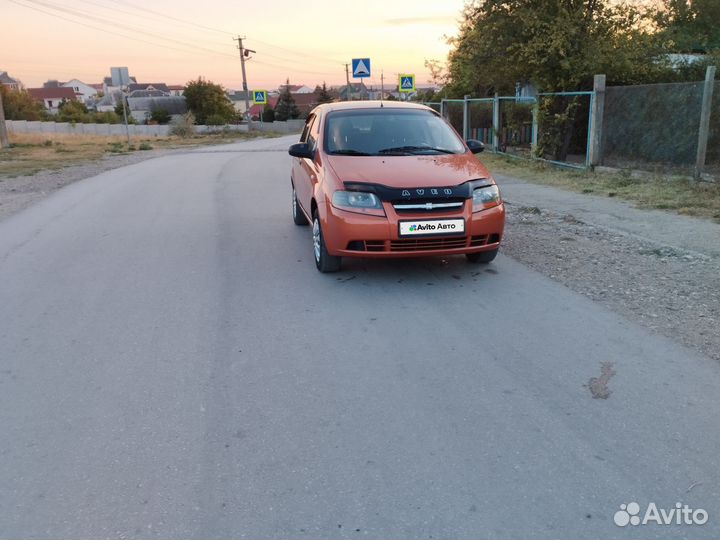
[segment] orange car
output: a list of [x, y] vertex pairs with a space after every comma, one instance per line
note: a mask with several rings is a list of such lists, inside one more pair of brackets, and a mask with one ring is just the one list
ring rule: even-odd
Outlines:
[[435, 111], [419, 104], [365, 101], [323, 104], [314, 109], [308, 118], [299, 143], [289, 147], [289, 154], [294, 157], [291, 174], [293, 219], [296, 225], [306, 225], [311, 222], [315, 263], [321, 272], [339, 271], [342, 257], [397, 257], [465, 254], [470, 262], [488, 263], [495, 258], [504, 231], [505, 211], [498, 187], [486, 168], [473, 156], [484, 149], [482, 142], [470, 140], [465, 143]]

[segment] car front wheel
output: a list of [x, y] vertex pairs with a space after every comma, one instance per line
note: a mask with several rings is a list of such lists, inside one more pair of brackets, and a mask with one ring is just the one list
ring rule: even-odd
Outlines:
[[317, 268], [320, 272], [327, 273], [336, 272], [340, 270], [341, 262], [341, 257], [329, 255], [326, 248], [318, 214], [315, 212], [313, 219], [312, 233], [313, 241], [313, 248], [315, 261]]

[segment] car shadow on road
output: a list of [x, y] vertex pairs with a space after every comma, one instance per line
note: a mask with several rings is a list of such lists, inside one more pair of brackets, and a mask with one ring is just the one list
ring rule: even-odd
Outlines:
[[336, 281], [341, 282], [357, 281], [361, 277], [363, 282], [371, 284], [409, 283], [428, 287], [453, 284], [461, 287], [500, 274], [502, 267], [502, 258], [490, 264], [476, 264], [468, 263], [464, 256], [451, 256], [447, 257], [431, 257], [400, 259], [388, 259], [384, 260], [376, 259], [344, 258], [341, 272], [332, 275]]

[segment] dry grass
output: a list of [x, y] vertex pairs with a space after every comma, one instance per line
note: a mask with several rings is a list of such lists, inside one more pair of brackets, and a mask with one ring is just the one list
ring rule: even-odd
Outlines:
[[694, 182], [683, 177], [655, 175], [634, 176], [627, 172], [615, 173], [599, 173], [565, 169], [539, 162], [530, 162], [487, 153], [481, 155], [481, 159], [492, 171], [512, 176], [535, 183], [557, 187], [581, 193], [620, 198], [634, 203], [641, 208], [669, 210], [681, 214], [713, 219], [720, 223], [720, 183]]
[[247, 139], [278, 136], [278, 134], [253, 132], [247, 133], [229, 132], [225, 133], [197, 135], [191, 138], [184, 139], [172, 136], [164, 137], [139, 137], [133, 136], [129, 148], [124, 137], [112, 136], [72, 135], [47, 133], [27, 134], [10, 133], [11, 147], [0, 150], [0, 178], [31, 175], [43, 170], [54, 170], [97, 160], [109, 155], [160, 149], [173, 149], [203, 145], [222, 144]]

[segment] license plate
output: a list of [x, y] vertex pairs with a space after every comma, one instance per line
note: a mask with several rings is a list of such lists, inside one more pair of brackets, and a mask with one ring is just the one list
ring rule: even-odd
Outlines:
[[401, 221], [399, 224], [399, 233], [401, 237], [431, 235], [446, 235], [461, 234], [465, 232], [465, 224], [464, 219], [444, 219], [440, 220], [427, 220]]

